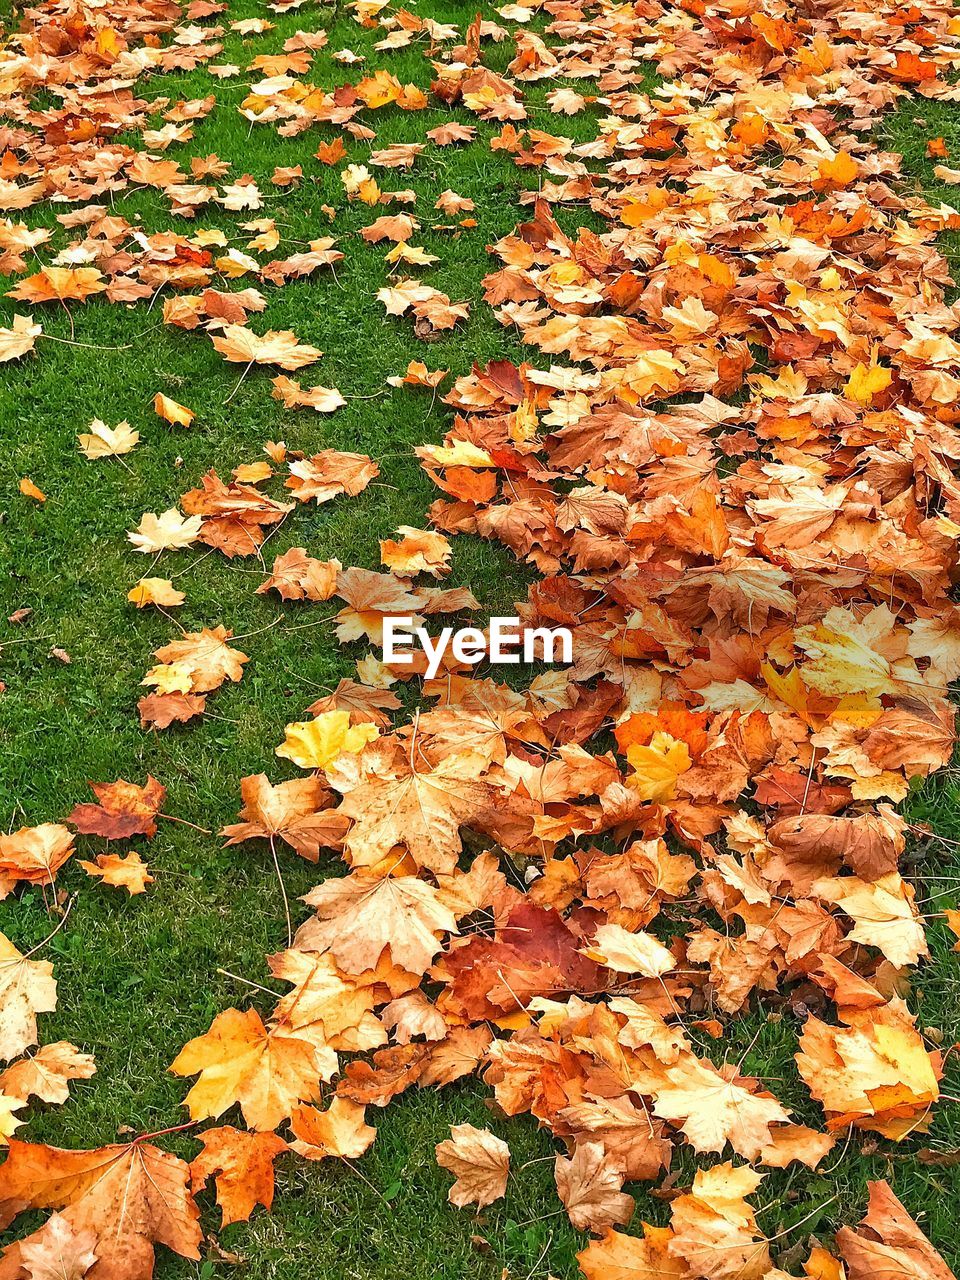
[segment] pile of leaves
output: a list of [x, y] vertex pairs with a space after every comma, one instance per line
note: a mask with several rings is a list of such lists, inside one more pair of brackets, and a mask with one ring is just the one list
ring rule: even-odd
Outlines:
[[[527, 220], [497, 245], [485, 299], [532, 349], [531, 363], [477, 366], [444, 397], [454, 414], [447, 438], [418, 452], [440, 492], [426, 530], [405, 527], [382, 547], [383, 573], [287, 551], [258, 589], [288, 601], [337, 602], [337, 639], [372, 646], [351, 678], [307, 709], [275, 751], [301, 775], [243, 778], [240, 820], [222, 833], [230, 843], [266, 840], [278, 869], [287, 849], [312, 862], [334, 849], [346, 865], [305, 897], [310, 913], [268, 967], [290, 989], [266, 1018], [255, 1007], [225, 1010], [172, 1061], [195, 1125], [239, 1109], [247, 1128], [208, 1127], [191, 1166], [145, 1142], [72, 1153], [12, 1139], [0, 1176], [3, 1221], [30, 1207], [62, 1210], [2, 1256], [0, 1278], [36, 1275], [36, 1256], [71, 1250], [76, 1276], [149, 1276], [155, 1243], [199, 1257], [198, 1195], [212, 1178], [226, 1223], [272, 1202], [274, 1158], [358, 1158], [376, 1138], [371, 1118], [401, 1092], [481, 1076], [505, 1117], [530, 1113], [557, 1138], [556, 1191], [574, 1226], [597, 1236], [579, 1256], [587, 1280], [655, 1273], [690, 1280], [781, 1278], [749, 1202], [767, 1169], [822, 1164], [840, 1136], [899, 1143], [933, 1124], [944, 1060], [910, 1013], [908, 971], [928, 954], [913, 887], [900, 870], [909, 832], [897, 809], [912, 781], [948, 764], [956, 734], [947, 685], [960, 675], [960, 615], [950, 595], [958, 574], [960, 318], [936, 236], [960, 216], [907, 193], [870, 131], [905, 93], [955, 101], [960, 22], [946, 3], [646, 0], [629, 7], [551, 0], [544, 37], [524, 27], [536, 10], [513, 3], [462, 33], [399, 9], [357, 4], [359, 20], [385, 28], [384, 49], [429, 39], [432, 82], [411, 86], [382, 71], [329, 91], [304, 82], [319, 34], [263, 58], [241, 114], [288, 137], [329, 124], [367, 138], [369, 113], [441, 100], [501, 126], [491, 144], [542, 175]], [[217, 57], [219, 27], [183, 26], [173, 3], [42, 4], [0, 60], [8, 127], [2, 193], [9, 210], [53, 198], [83, 204], [59, 220], [84, 230], [70, 267], [51, 263], [11, 291], [28, 305], [100, 295], [129, 304], [165, 287], [164, 322], [206, 332], [227, 361], [299, 370], [322, 356], [288, 331], [254, 334], [246, 320], [267, 305], [259, 290], [215, 291], [213, 279], [253, 273], [275, 287], [338, 261], [331, 237], [267, 265], [234, 248], [215, 261], [213, 234], [144, 236], [94, 200], [134, 183], [158, 186], [183, 218], [214, 201], [237, 211], [261, 208], [252, 179], [224, 185], [216, 156], [189, 177], [161, 151], [213, 103], [179, 104], [139, 152], [110, 138], [141, 127], [149, 110], [130, 87], [143, 70], [189, 66]], [[383, 663], [383, 620], [477, 609], [469, 589], [422, 585], [449, 573], [450, 537], [478, 535], [504, 544], [538, 573], [518, 611], [525, 627], [570, 627], [574, 663], [537, 675], [523, 692], [449, 661], [405, 723], [392, 686], [425, 670]], [[199, 541], [229, 557], [258, 555], [269, 530], [305, 504], [355, 496], [378, 474], [365, 454], [294, 455], [272, 441], [227, 483], [212, 471], [169, 512], [145, 515], [130, 541], [152, 556]], [[948, 1269], [885, 1183], [874, 1184], [865, 1219], [803, 1262], [807, 1276], [946, 1278]], [[214, 625], [159, 648], [139, 709], [145, 728], [192, 720], [249, 659]], [[710, 1049], [751, 1002], [803, 1020], [796, 1067], [824, 1117], [819, 1129], [800, 1124], [773, 1092]], [[437, 1149], [456, 1205], [489, 1205], [506, 1188], [510, 1148], [491, 1132], [460, 1124]], [[540, 79], [582, 82], [605, 107], [598, 138], [584, 145], [528, 125], [523, 85]], [[0, 840], [0, 877], [50, 882], [71, 848], [68, 828], [49, 823]], [[708, 1160], [670, 1204], [669, 1226], [625, 1233], [636, 1206], [624, 1184], [661, 1178], [682, 1144]], [[468, 306], [406, 277], [380, 290], [388, 316], [411, 316], [424, 338], [465, 318]], [[36, 1042], [35, 1014], [51, 1007], [50, 974], [16, 986], [12, 1056]], [[404, 213], [376, 216], [363, 238], [395, 241], [390, 265], [428, 260], [410, 242], [418, 221]], [[369, 205], [409, 202], [360, 165], [341, 170], [346, 197]], [[334, 411], [340, 393], [274, 378], [284, 404]], [[31, 314], [0, 334], [0, 359], [27, 356], [43, 332]], [[10, 272], [47, 235], [10, 222], [0, 235]], [[145, 577], [130, 593], [136, 605], [177, 605], [171, 581]], [[557, 211], [585, 204], [606, 229], [564, 232]], [[404, 168], [424, 149], [411, 143], [373, 153], [373, 167]], [[272, 252], [275, 228], [268, 218], [245, 224], [253, 252]], [[484, 67], [487, 42], [514, 40], [506, 76]], [[581, 111], [588, 95], [558, 87], [550, 96], [555, 114]], [[14, 1066], [0, 1079], [11, 1115], [28, 1093]], [[436, 388], [445, 373], [413, 365], [398, 383]], [[36, 110], [30, 96], [55, 85], [61, 108]], [[226, 6], [194, 0], [184, 17], [200, 22]], [[108, 836], [102, 821], [75, 810], [76, 829]], [[466, 140], [474, 126], [450, 125], [432, 145]], [[648, 61], [663, 79], [651, 94], [639, 88]], [[282, 495], [266, 492], [275, 467], [288, 467]], [[470, 212], [447, 192], [444, 213]]]

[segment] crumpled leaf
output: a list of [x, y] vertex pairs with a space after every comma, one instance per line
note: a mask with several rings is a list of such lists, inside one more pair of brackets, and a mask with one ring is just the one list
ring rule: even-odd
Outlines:
[[953, 1274], [941, 1256], [930, 1243], [885, 1181], [869, 1182], [869, 1201], [866, 1214], [857, 1228], [844, 1226], [836, 1234], [837, 1247], [851, 1280], [866, 1280], [875, 1276], [889, 1276], [897, 1280], [954, 1280]]

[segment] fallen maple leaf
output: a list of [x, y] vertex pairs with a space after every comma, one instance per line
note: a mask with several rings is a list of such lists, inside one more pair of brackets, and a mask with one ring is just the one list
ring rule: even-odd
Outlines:
[[394, 1098], [417, 1082], [425, 1069], [430, 1051], [427, 1045], [408, 1044], [392, 1046], [375, 1052], [370, 1062], [357, 1060], [347, 1064], [344, 1075], [337, 1087], [337, 1095], [361, 1105], [369, 1104], [384, 1108]]
[[34, 500], [41, 504], [47, 502], [47, 496], [33, 481], [30, 477], [23, 477], [19, 482], [18, 488], [21, 494]]
[[192, 693], [206, 693], [218, 688], [227, 680], [238, 682], [243, 675], [243, 666], [250, 660], [247, 655], [227, 644], [233, 633], [221, 625], [214, 628], [205, 627], [199, 632], [184, 632], [182, 638], [154, 651], [163, 665], [175, 665], [189, 676]]
[[595, 934], [589, 948], [585, 953], [605, 966], [620, 972], [637, 973], [649, 978], [658, 978], [676, 968], [676, 960], [671, 952], [650, 935], [643, 932], [631, 932], [614, 923], [599, 927]]
[[148, 884], [153, 882], [154, 877], [149, 874], [147, 867], [136, 852], [132, 851], [124, 856], [113, 854], [99, 854], [94, 862], [80, 860], [79, 864], [90, 876], [98, 878], [105, 884], [126, 889], [131, 896], [144, 893]]
[[510, 1154], [508, 1144], [485, 1129], [479, 1129], [469, 1124], [451, 1125], [451, 1137], [436, 1146], [437, 1164], [455, 1174], [456, 1180], [448, 1192], [448, 1200], [459, 1208], [473, 1203], [480, 1209], [504, 1196], [509, 1172]]
[[38, 1042], [37, 1013], [52, 1012], [56, 1007], [57, 985], [53, 975], [53, 965], [47, 961], [36, 961], [22, 954], [4, 935], [0, 933], [0, 1058], [10, 1061]]
[[171, 508], [159, 515], [149, 513], [145, 514], [136, 530], [128, 532], [127, 537], [137, 550], [146, 554], [156, 554], [161, 551], [171, 549], [182, 549], [192, 544], [201, 533], [202, 521], [198, 516], [184, 517], [176, 508]]
[[449, 561], [452, 554], [452, 548], [448, 540], [442, 535], [404, 525], [399, 527], [400, 541], [389, 539], [380, 541], [381, 561], [386, 568], [400, 576], [411, 577], [421, 572], [428, 573], [435, 577], [442, 577], [450, 571]]
[[850, 941], [875, 946], [898, 968], [916, 964], [929, 953], [914, 901], [914, 888], [905, 882], [897, 872], [891, 872], [872, 882], [867, 882], [853, 876], [822, 879], [815, 882], [811, 890], [819, 897], [838, 906], [856, 923], [848, 936]]
[[112, 783], [89, 783], [99, 803], [77, 804], [67, 819], [80, 833], [101, 836], [109, 840], [127, 839], [134, 834], [153, 836], [157, 831], [156, 818], [166, 798], [166, 788], [149, 774], [143, 787], [120, 779]]
[[150, 603], [162, 608], [176, 607], [183, 603], [186, 597], [184, 593], [174, 588], [172, 582], [167, 579], [149, 577], [140, 579], [126, 597], [139, 608], [144, 608]]
[[423, 973], [441, 946], [439, 933], [457, 933], [456, 917], [441, 901], [438, 891], [424, 881], [411, 876], [372, 878], [358, 873], [343, 878], [327, 880], [309, 893], [303, 901], [316, 910], [316, 919], [307, 922], [299, 931], [297, 945], [305, 949], [331, 953], [345, 972], [358, 973], [375, 968], [384, 950], [389, 947], [392, 961], [414, 973]]
[[377, 779], [362, 783], [346, 796], [338, 812], [355, 820], [346, 840], [346, 846], [353, 866], [374, 866], [387, 856], [396, 845], [405, 846], [419, 867], [445, 873], [452, 871], [461, 848], [459, 829], [462, 824], [475, 818], [489, 806], [491, 797], [487, 784], [471, 779], [469, 766], [465, 767], [454, 757], [428, 772], [411, 769], [396, 779]]
[[139, 441], [139, 433], [131, 429], [126, 421], [119, 422], [116, 428], [109, 428], [100, 419], [94, 419], [89, 425], [88, 432], [79, 434], [77, 438], [82, 453], [89, 459], [120, 456], [129, 453]]
[[379, 465], [364, 455], [327, 450], [310, 458], [292, 462], [286, 486], [292, 490], [298, 501], [307, 502], [314, 498], [319, 505], [343, 494], [356, 497], [379, 473]]
[[208, 1032], [187, 1042], [169, 1069], [180, 1076], [199, 1075], [199, 1079], [188, 1092], [185, 1102], [194, 1121], [218, 1116], [238, 1102], [245, 1120], [254, 1130], [273, 1131], [290, 1114], [298, 1101], [318, 1099], [321, 1079], [329, 1079], [336, 1069], [336, 1056], [330, 1051], [322, 1053], [311, 1042], [265, 1027], [257, 1011], [229, 1009], [217, 1015]]
[[375, 1002], [373, 989], [367, 984], [358, 984], [343, 975], [330, 955], [318, 955], [291, 948], [268, 958], [271, 971], [277, 978], [295, 985], [277, 1004], [273, 1015], [277, 1022], [290, 1028], [291, 1032], [335, 1049], [357, 1051], [382, 1045], [386, 1039], [382, 1024], [372, 1014]]
[[152, 724], [158, 729], [163, 729], [175, 722], [186, 722], [204, 712], [206, 699], [203, 695], [171, 693], [169, 694], [149, 695], [139, 699], [137, 705], [143, 727]]
[[450, 370], [429, 370], [425, 364], [419, 361], [410, 360], [403, 375], [396, 375], [388, 376], [386, 380], [389, 385], [399, 387], [404, 385], [436, 388], [449, 374]]
[[657, 1276], [664, 1280], [681, 1280], [687, 1273], [683, 1262], [668, 1252], [673, 1233], [668, 1227], [655, 1227], [643, 1222], [643, 1236], [629, 1236], [609, 1228], [601, 1240], [594, 1240], [576, 1256], [585, 1280], [639, 1280], [643, 1277]]
[[33, 1280], [80, 1280], [97, 1262], [97, 1234], [93, 1227], [83, 1227], [78, 1230], [61, 1214], [53, 1213], [41, 1229], [27, 1242], [23, 1242], [19, 1249], [19, 1260], [23, 1268], [23, 1274]]
[[347, 679], [342, 679], [332, 693], [317, 700], [307, 709], [308, 713], [317, 716], [331, 709], [343, 709], [349, 712], [352, 724], [371, 723], [382, 730], [389, 726], [391, 720], [386, 713], [400, 707], [399, 699], [386, 689], [372, 687]]
[[279, 1154], [287, 1150], [287, 1143], [275, 1133], [251, 1133], [225, 1126], [205, 1131], [197, 1136], [204, 1149], [190, 1164], [191, 1189], [194, 1194], [202, 1193], [211, 1177], [215, 1179], [217, 1203], [222, 1211], [221, 1228], [238, 1221], [247, 1221], [258, 1203], [269, 1211], [272, 1205], [274, 1190], [273, 1162]]
[[290, 1125], [296, 1140], [290, 1144], [291, 1148], [304, 1158], [316, 1160], [332, 1157], [355, 1159], [368, 1150], [376, 1135], [376, 1129], [365, 1122], [365, 1107], [348, 1099], [336, 1096], [325, 1111], [319, 1111], [315, 1108], [303, 1106], [296, 1108], [291, 1117]]
[[324, 780], [317, 775], [272, 785], [265, 774], [246, 776], [241, 783], [243, 806], [239, 815], [242, 821], [223, 828], [221, 833], [230, 845], [258, 837], [269, 840], [274, 837], [281, 839], [303, 857], [316, 862], [321, 848], [334, 847], [339, 844], [348, 827], [348, 821], [327, 807], [331, 797]]
[[0, 1074], [0, 1093], [24, 1099], [35, 1097], [46, 1103], [61, 1104], [67, 1101], [69, 1094], [68, 1085], [70, 1080], [90, 1078], [97, 1070], [92, 1056], [81, 1052], [69, 1042], [59, 1041], [42, 1047], [31, 1057], [24, 1057]]
[[758, 1228], [754, 1213], [745, 1198], [756, 1190], [762, 1176], [746, 1166], [735, 1168], [729, 1162], [695, 1172], [692, 1190], [671, 1203], [671, 1225], [674, 1235], [668, 1246], [668, 1253], [685, 1265], [688, 1273], [710, 1280], [760, 1280], [770, 1268], [769, 1249]]
[[7, 835], [0, 835], [0, 878], [25, 881], [40, 884], [51, 884], [60, 868], [74, 852], [73, 836], [69, 829], [61, 824], [44, 823], [34, 828], [24, 828]]
[[330, 765], [342, 755], [357, 753], [378, 736], [379, 730], [373, 724], [351, 724], [350, 714], [344, 710], [330, 710], [309, 721], [286, 725], [286, 736], [284, 742], [276, 748], [276, 755], [290, 760], [301, 768], [322, 769]]
[[339, 560], [322, 561], [310, 557], [302, 547], [295, 547], [275, 558], [271, 574], [255, 591], [258, 595], [275, 589], [283, 600], [301, 600], [324, 601], [334, 594], [338, 575], [342, 568]]
[[83, 301], [93, 295], [103, 292], [107, 287], [99, 270], [91, 267], [70, 268], [50, 266], [19, 282], [15, 288], [7, 292], [6, 296], [33, 303], [74, 300]]
[[[91, 1150], [67, 1150], [12, 1140], [6, 1161], [0, 1168], [0, 1225], [5, 1226], [26, 1209], [57, 1208], [75, 1243], [93, 1237], [97, 1271], [103, 1280], [151, 1280], [154, 1267], [154, 1244], [162, 1244], [186, 1259], [199, 1260], [201, 1237], [198, 1210], [187, 1188], [188, 1167], [182, 1160], [151, 1145], [137, 1142]], [[31, 1257], [43, 1256], [63, 1233], [63, 1227], [48, 1231], [46, 1224], [24, 1240], [8, 1245], [0, 1259], [0, 1276], [22, 1276]]]
[[42, 327], [28, 316], [14, 315], [11, 328], [0, 327], [0, 364], [17, 359], [35, 349], [36, 340], [42, 333]]
[[621, 1191], [623, 1177], [615, 1165], [607, 1160], [604, 1145], [598, 1142], [585, 1141], [577, 1144], [570, 1160], [558, 1156], [555, 1163], [555, 1174], [558, 1193], [566, 1209], [572, 1225], [578, 1229], [602, 1232], [613, 1225], [627, 1223], [632, 1215], [635, 1207], [632, 1197]]
[[930, 1243], [885, 1181], [868, 1182], [869, 1200], [867, 1211], [858, 1228], [844, 1226], [836, 1233], [837, 1248], [852, 1280], [866, 1280], [875, 1276], [889, 1276], [897, 1280], [954, 1280], [954, 1275], [941, 1256]]
[[288, 408], [311, 408], [320, 413], [332, 413], [346, 404], [344, 397], [337, 389], [318, 386], [306, 389], [302, 388], [300, 383], [282, 375], [272, 378], [273, 388], [272, 396], [283, 403]]
[[804, 1028], [796, 1060], [799, 1072], [813, 1095], [825, 1106], [828, 1128], [848, 1126], [875, 1130], [896, 1141], [928, 1127], [930, 1109], [939, 1096], [940, 1055], [927, 1052], [904, 1003], [896, 996], [887, 1003], [864, 1008], [842, 1008], [837, 1011], [844, 1026], [834, 1028], [811, 1015]]
[[269, 331], [262, 337], [243, 326], [232, 324], [225, 326], [221, 334], [212, 336], [213, 346], [227, 361], [246, 364], [273, 364], [292, 372], [315, 362], [321, 358], [323, 352], [306, 344], [300, 344], [295, 334], [290, 331]]

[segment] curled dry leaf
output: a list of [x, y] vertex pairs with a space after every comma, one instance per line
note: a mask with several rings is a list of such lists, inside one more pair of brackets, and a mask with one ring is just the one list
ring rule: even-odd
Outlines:
[[66, 826], [55, 823], [44, 823], [32, 828], [24, 828], [7, 835], [0, 835], [0, 880], [21, 881], [38, 884], [52, 884], [57, 872], [75, 851], [73, 835]]
[[346, 402], [341, 393], [334, 388], [327, 388], [319, 385], [306, 389], [302, 388], [300, 383], [281, 375], [273, 379], [273, 398], [282, 402], [286, 408], [311, 408], [320, 413], [331, 413], [344, 406]]
[[402, 577], [412, 577], [421, 572], [428, 573], [435, 577], [442, 577], [450, 571], [449, 561], [452, 554], [452, 548], [449, 542], [443, 535], [402, 525], [397, 531], [401, 536], [400, 540], [389, 539], [380, 541], [381, 561], [386, 568]]
[[940, 1255], [930, 1243], [885, 1181], [869, 1182], [869, 1201], [866, 1214], [858, 1228], [844, 1227], [837, 1232], [836, 1241], [838, 1250], [851, 1280], [863, 1280], [880, 1275], [896, 1280], [954, 1280], [953, 1273]]
[[290, 462], [290, 476], [285, 483], [297, 500], [303, 502], [316, 501], [318, 505], [344, 494], [356, 497], [379, 473], [379, 466], [365, 455], [326, 450], [310, 458]]
[[30, 477], [22, 477], [18, 485], [19, 491], [22, 495], [42, 504], [47, 501], [47, 496], [36, 484]]
[[157, 415], [173, 425], [189, 427], [197, 416], [192, 410], [159, 392], [155, 396], [153, 403], [154, 410]]

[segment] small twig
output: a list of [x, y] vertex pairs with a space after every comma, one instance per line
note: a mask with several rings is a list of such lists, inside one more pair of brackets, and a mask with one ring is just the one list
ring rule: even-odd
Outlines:
[[5, 963], [18, 963], [22, 960], [27, 960], [50, 942], [63, 927], [76, 900], [78, 893], [75, 891], [69, 900], [62, 916], [54, 929], [42, 940], [16, 961], [9, 961]]
[[67, 345], [87, 349], [99, 351], [124, 351], [132, 349], [133, 344], [128, 344], [121, 346], [101, 346], [96, 344], [92, 344], [44, 333], [37, 336], [41, 339], [57, 342]]
[[213, 835], [213, 831], [209, 830], [182, 818], [162, 813], [157, 813], [157, 817], [186, 826], [199, 832], [206, 835]]
[[280, 994], [260, 984], [218, 966], [216, 972], [242, 984], [270, 995], [276, 999], [281, 999]]
[[151, 1139], [186, 1130], [195, 1126], [197, 1121], [192, 1120], [178, 1125], [165, 1128], [160, 1130], [139, 1135], [128, 1145], [136, 1146]]
[[223, 402], [224, 405], [228, 404], [236, 394], [251, 368], [255, 360], [251, 360], [246, 366], [232, 392], [226, 398]]
[[269, 844], [280, 889], [284, 908], [287, 930], [287, 947], [291, 948], [293, 939], [292, 923], [287, 895], [276, 850], [274, 836], [272, 831], [269, 835]]
[[237, 641], [251, 638], [270, 630], [284, 620], [286, 614], [280, 613], [272, 622], [254, 631], [230, 637], [232, 639]]

